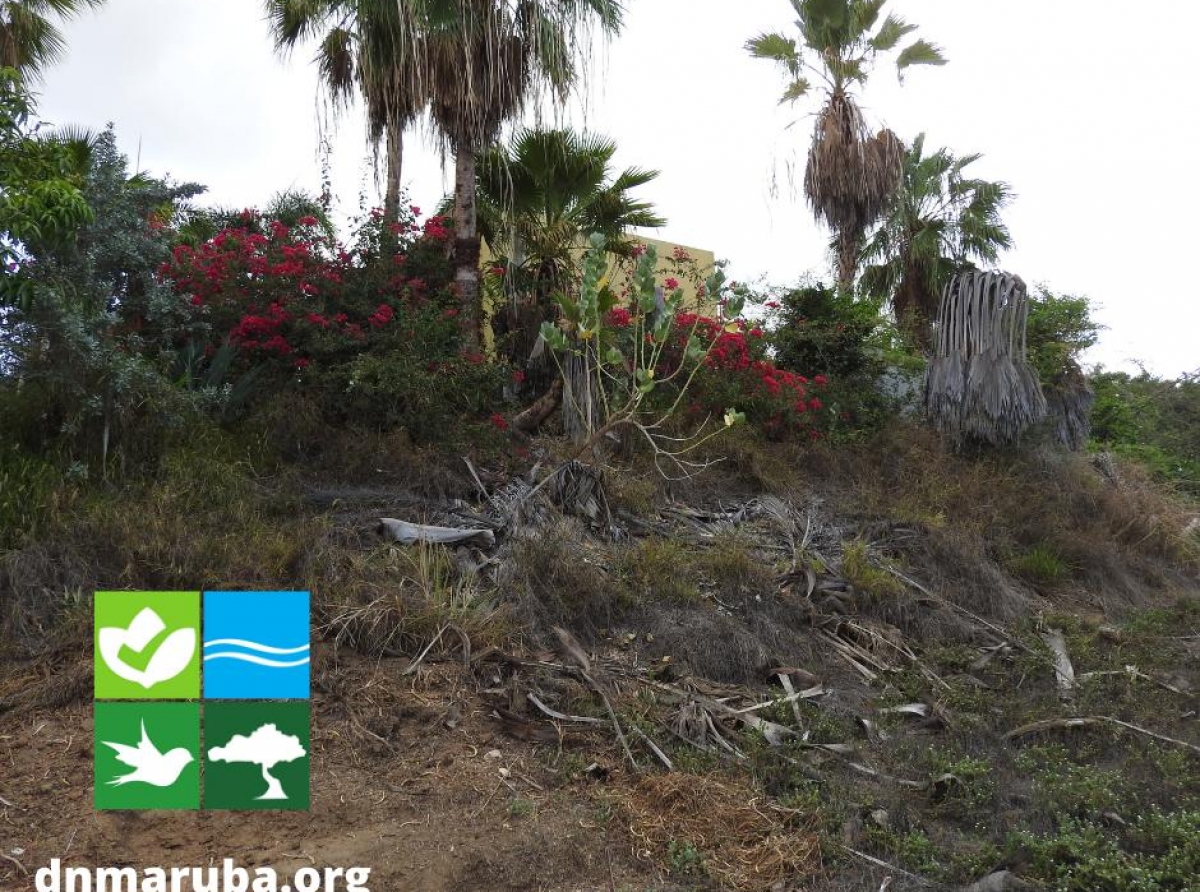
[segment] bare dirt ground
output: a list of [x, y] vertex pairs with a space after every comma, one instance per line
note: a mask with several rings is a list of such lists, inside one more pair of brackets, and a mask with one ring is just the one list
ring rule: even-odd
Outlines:
[[[641, 889], [658, 885], [659, 871], [588, 785], [557, 788], [556, 748], [511, 739], [491, 718], [460, 667], [435, 666], [412, 677], [402, 677], [404, 660], [372, 661], [326, 654], [314, 672], [312, 803], [309, 813], [93, 812], [91, 704], [85, 699], [54, 709], [31, 705], [0, 716], [0, 848], [0, 889], [33, 889], [32, 873], [55, 857], [75, 866], [209, 865], [230, 857], [243, 866], [273, 866], [283, 875], [302, 867], [371, 867], [371, 889], [428, 891], [470, 888], [526, 890]], [[37, 668], [16, 666], [0, 677], [0, 693], [29, 692], [42, 684]], [[629, 783], [617, 764], [608, 784]], [[58, 667], [60, 678], [91, 666]]]

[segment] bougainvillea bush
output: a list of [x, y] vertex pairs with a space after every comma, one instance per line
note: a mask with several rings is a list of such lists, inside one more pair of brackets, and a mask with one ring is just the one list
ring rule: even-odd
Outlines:
[[364, 424], [380, 429], [403, 426], [417, 439], [434, 438], [463, 414], [481, 415], [498, 397], [503, 372], [486, 363], [482, 355], [461, 351], [458, 302], [451, 285], [452, 273], [448, 250], [453, 234], [445, 217], [433, 216], [419, 223], [419, 208], [408, 207], [396, 222], [386, 222], [381, 211], [373, 210], [359, 222], [350, 245], [339, 244], [315, 216], [300, 217], [292, 227], [247, 209], [238, 220], [198, 245], [179, 244], [160, 272], [206, 324], [205, 353], [214, 356], [224, 343], [236, 348], [239, 364], [263, 368], [272, 389], [295, 387], [320, 396], [332, 420]]
[[564, 367], [565, 387], [580, 390], [582, 378], [591, 374], [595, 395], [604, 410], [601, 420], [635, 414], [652, 420], [641, 425], [656, 430], [667, 416], [684, 416], [701, 432], [709, 420], [750, 422], [772, 436], [822, 436], [825, 406], [818, 393], [828, 383], [820, 373], [812, 379], [777, 368], [769, 357], [764, 331], [741, 316], [749, 291], [726, 280], [720, 267], [705, 279], [698, 270], [693, 280], [701, 303], [715, 307], [713, 316], [683, 309], [683, 293], [677, 275], [657, 276], [654, 248], [637, 248], [629, 260], [628, 287], [618, 294], [608, 287], [602, 245], [595, 236], [584, 266], [578, 300], [562, 299], [563, 316], [558, 326], [543, 325], [543, 337], [560, 352], [575, 358], [575, 373], [569, 360]]
[[810, 377], [778, 367], [768, 354], [766, 333], [758, 323], [739, 318], [726, 322], [714, 317], [682, 312], [676, 316], [676, 331], [692, 331], [709, 349], [693, 382], [687, 412], [693, 416], [713, 414], [724, 406], [736, 406], [746, 419], [769, 436], [779, 438], [801, 435], [818, 440], [829, 426], [828, 412], [823, 397], [829, 380], [819, 372]]

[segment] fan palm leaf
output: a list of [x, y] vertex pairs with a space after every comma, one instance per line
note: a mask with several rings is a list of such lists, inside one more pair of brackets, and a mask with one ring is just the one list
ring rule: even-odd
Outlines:
[[104, 0], [0, 0], [0, 67], [16, 68], [27, 80], [38, 80], [46, 67], [61, 60], [66, 50], [65, 40], [55, 21], [67, 21], [91, 9], [96, 9], [103, 5]]
[[1000, 215], [1013, 197], [1009, 185], [965, 176], [966, 169], [982, 158], [978, 153], [957, 157], [944, 148], [927, 155], [923, 133], [904, 151], [901, 180], [880, 221], [864, 245], [858, 261], [865, 267], [860, 283], [864, 290], [878, 299], [889, 301], [897, 318], [908, 323], [920, 342], [929, 344], [930, 327], [943, 291], [954, 273], [978, 264], [992, 265], [1013, 241]]

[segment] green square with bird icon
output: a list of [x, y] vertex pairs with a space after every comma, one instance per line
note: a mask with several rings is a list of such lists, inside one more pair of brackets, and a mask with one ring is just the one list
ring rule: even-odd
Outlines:
[[199, 703], [119, 703], [97, 702], [94, 706], [94, 801], [96, 810], [197, 810], [200, 805], [200, 708]]
[[200, 698], [200, 655], [199, 636], [201, 616], [200, 592], [134, 592], [112, 591], [95, 593], [94, 612], [94, 687], [96, 700], [187, 700]]
[[204, 808], [219, 810], [308, 810], [310, 801], [310, 706], [308, 702], [206, 702], [204, 709]]

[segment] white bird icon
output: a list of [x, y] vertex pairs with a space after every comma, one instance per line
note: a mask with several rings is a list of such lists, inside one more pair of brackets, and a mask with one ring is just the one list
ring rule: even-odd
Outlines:
[[183, 747], [173, 749], [165, 754], [161, 753], [149, 738], [143, 720], [141, 724], [141, 739], [136, 747], [114, 742], [101, 741], [116, 751], [118, 761], [136, 770], [109, 781], [110, 786], [137, 782], [146, 783], [156, 787], [168, 787], [175, 783], [185, 767], [194, 760], [193, 754]]

